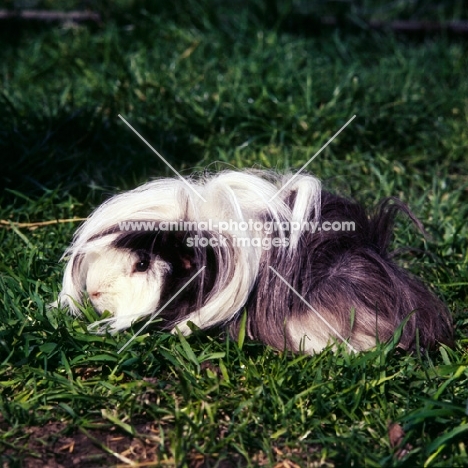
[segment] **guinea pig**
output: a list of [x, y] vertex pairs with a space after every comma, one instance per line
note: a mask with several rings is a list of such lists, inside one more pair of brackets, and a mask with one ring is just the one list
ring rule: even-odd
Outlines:
[[249, 337], [279, 349], [310, 353], [319, 352], [331, 343], [344, 341], [352, 351], [365, 350], [392, 338], [399, 327], [403, 327], [399, 342], [400, 348], [411, 349], [417, 341], [421, 346], [430, 347], [440, 342], [450, 344], [452, 339], [452, 322], [447, 308], [422, 282], [396, 264], [388, 250], [392, 239], [394, 217], [398, 211], [403, 212], [422, 230], [422, 225], [402, 202], [394, 198], [385, 199], [372, 213], [358, 203], [323, 190], [318, 179], [309, 175], [280, 175], [267, 172], [226, 172], [198, 180], [160, 179], [111, 198], [98, 208], [78, 230], [71, 245], [64, 254], [68, 259], [58, 303], [79, 314], [79, 305], [88, 298], [98, 313], [110, 312], [111, 316], [92, 325], [102, 331], [107, 328], [114, 332], [125, 329], [141, 318], [157, 319], [161, 328], [191, 333], [191, 323], [202, 329], [218, 326], [226, 327], [233, 336], [238, 334], [242, 315], [246, 311], [246, 332]]

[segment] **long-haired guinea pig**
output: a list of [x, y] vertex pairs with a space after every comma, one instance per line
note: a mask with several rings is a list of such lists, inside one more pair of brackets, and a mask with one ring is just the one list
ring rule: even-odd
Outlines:
[[324, 191], [316, 178], [309, 175], [280, 175], [268, 173], [226, 171], [200, 180], [164, 179], [154, 181], [110, 199], [98, 208], [78, 230], [71, 245], [64, 254], [68, 259], [58, 303], [79, 315], [79, 307], [88, 297], [98, 313], [109, 311], [112, 318], [99, 321], [97, 325], [114, 331], [123, 330], [142, 317], [157, 318], [160, 327], [190, 334], [190, 322], [202, 329], [223, 325], [235, 336], [239, 329], [240, 318], [246, 310], [246, 331], [248, 336], [277, 348], [311, 353], [320, 351], [329, 344], [344, 341], [354, 350], [363, 350], [390, 339], [402, 325], [399, 347], [410, 349], [417, 343], [428, 348], [438, 342], [450, 344], [452, 337], [451, 317], [446, 307], [423, 283], [396, 264], [388, 250], [392, 237], [394, 216], [400, 210], [422, 229], [421, 224], [401, 201], [390, 197], [369, 213], [357, 202]]

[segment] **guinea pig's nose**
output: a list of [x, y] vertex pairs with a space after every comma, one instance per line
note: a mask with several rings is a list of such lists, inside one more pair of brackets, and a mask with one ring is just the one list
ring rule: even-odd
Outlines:
[[91, 300], [94, 300], [99, 299], [102, 293], [98, 291], [89, 291], [88, 293]]

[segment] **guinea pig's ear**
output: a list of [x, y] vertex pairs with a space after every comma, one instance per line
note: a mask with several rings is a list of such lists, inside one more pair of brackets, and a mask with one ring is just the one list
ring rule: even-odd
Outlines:
[[[188, 231], [173, 231], [161, 233], [153, 244], [153, 253], [171, 265], [173, 276], [180, 278], [192, 276], [203, 269], [201, 277], [202, 281], [200, 285], [205, 293], [211, 290], [216, 279], [219, 266], [218, 263], [220, 256], [216, 253], [215, 248], [207, 241], [213, 237], [212, 233], [200, 231], [196, 233]], [[201, 242], [202, 238], [206, 242]]]
[[153, 253], [157, 255], [165, 261], [172, 265], [174, 269], [187, 272], [201, 268], [204, 264], [204, 257], [201, 252], [194, 248], [191, 242], [192, 236], [190, 232], [180, 231], [172, 231], [162, 233], [156, 238], [152, 248]]

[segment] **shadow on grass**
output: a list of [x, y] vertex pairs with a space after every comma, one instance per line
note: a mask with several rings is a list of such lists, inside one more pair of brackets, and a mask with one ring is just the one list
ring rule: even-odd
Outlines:
[[[5, 123], [0, 131], [0, 177], [2, 189], [8, 188], [30, 195], [36, 195], [48, 190], [64, 187], [76, 196], [81, 196], [115, 187], [126, 188], [157, 175], [172, 175], [164, 163], [117, 117], [118, 111], [111, 119], [98, 114], [95, 110], [82, 109], [69, 112], [63, 111], [52, 118], [41, 115], [18, 116]], [[173, 129], [167, 130], [152, 122], [145, 124], [131, 122], [159, 152], [179, 170], [183, 169], [185, 165], [192, 165], [196, 159], [196, 152], [189, 142], [190, 135], [174, 133]]]

